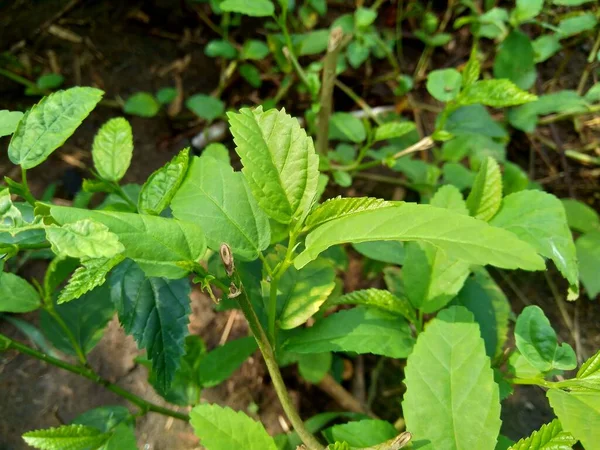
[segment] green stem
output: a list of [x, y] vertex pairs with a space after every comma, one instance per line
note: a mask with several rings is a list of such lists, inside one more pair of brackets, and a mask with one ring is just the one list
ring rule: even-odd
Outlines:
[[278, 24], [281, 30], [284, 37], [286, 47], [284, 49], [284, 55], [289, 59], [302, 82], [304, 83], [307, 88], [310, 88], [310, 83], [307, 76], [305, 72], [299, 63], [295, 54], [293, 45], [289, 31], [287, 25], [287, 6], [282, 9], [281, 17], [275, 17], [275, 20]]
[[33, 196], [28, 185], [27, 176], [27, 170], [21, 166], [22, 184], [24, 188], [23, 197], [30, 205], [35, 206], [36, 202], [36, 200]]
[[507, 381], [515, 385], [535, 385], [546, 388], [554, 388], [558, 387], [558, 383], [538, 378], [516, 378], [512, 379], [508, 379]]
[[374, 112], [371, 107], [367, 104], [365, 100], [358, 95], [348, 86], [344, 83], [337, 79], [335, 81], [335, 85], [339, 88], [354, 101], [357, 105], [361, 107], [365, 112], [377, 125], [381, 125], [382, 123], [381, 121]]
[[24, 86], [34, 90], [39, 91], [39, 89], [35, 83], [21, 76], [7, 70], [0, 69], [0, 75], [5, 77]]
[[147, 401], [140, 397], [102, 378], [92, 370], [86, 367], [75, 366], [59, 359], [52, 357], [27, 346], [11, 339], [4, 335], [0, 334], [0, 341], [1, 347], [11, 348], [17, 351], [53, 365], [57, 367], [88, 379], [104, 387], [110, 391], [131, 402], [145, 412], [151, 411], [185, 421], [189, 421], [189, 416], [185, 414], [168, 409]]

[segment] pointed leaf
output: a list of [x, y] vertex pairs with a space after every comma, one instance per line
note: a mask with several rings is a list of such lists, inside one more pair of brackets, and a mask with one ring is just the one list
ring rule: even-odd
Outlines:
[[583, 447], [588, 450], [598, 450], [600, 441], [600, 429], [597, 425], [600, 421], [600, 392], [596, 391], [586, 391], [580, 392], [576, 391], [568, 392], [556, 389], [550, 389], [547, 393], [548, 399], [556, 415], [560, 421], [564, 430], [580, 441]]
[[124, 256], [117, 255], [111, 258], [97, 258], [84, 261], [80, 267], [76, 269], [68, 283], [59, 294], [57, 303], [59, 304], [68, 302], [72, 300], [80, 298], [84, 294], [101, 285], [104, 283], [109, 272], [118, 264], [124, 260]]
[[102, 432], [95, 428], [82, 425], [67, 425], [56, 428], [51, 428], [43, 430], [30, 431], [24, 434], [23, 438], [28, 445], [43, 450], [93, 450], [97, 449], [101, 446], [110, 438], [110, 434]]
[[468, 215], [468, 209], [462, 194], [459, 189], [452, 185], [446, 185], [439, 188], [431, 199], [430, 204], [440, 208], [445, 208], [464, 215]]
[[567, 220], [570, 228], [582, 232], [587, 232], [596, 230], [600, 231], [600, 215], [592, 208], [583, 202], [572, 199], [561, 199], [564, 208], [567, 216]]
[[226, 380], [256, 351], [257, 347], [256, 341], [252, 336], [230, 341], [212, 350], [203, 357], [198, 365], [198, 373], [200, 385], [206, 388], [214, 387]]
[[321, 204], [310, 213], [306, 220], [306, 228], [311, 229], [323, 224], [331, 220], [349, 216], [365, 211], [379, 209], [394, 206], [394, 203], [380, 199], [368, 197], [348, 198], [337, 197], [328, 200]]
[[19, 122], [23, 116], [23, 113], [19, 111], [0, 110], [0, 137], [11, 135], [15, 131], [17, 127]]
[[577, 373], [577, 378], [582, 379], [592, 377], [600, 377], [600, 349], [596, 354], [589, 358], [580, 368]]
[[20, 165], [24, 169], [30, 169], [40, 164], [69, 138], [101, 99], [103, 92], [97, 89], [88, 87], [75, 87], [67, 90], [58, 91], [44, 98], [25, 113], [13, 135], [9, 145], [8, 152], [11, 162]]
[[519, 30], [513, 30], [504, 40], [500, 46], [495, 58], [493, 70], [494, 77], [498, 79], [508, 79], [521, 89], [528, 89], [532, 87], [537, 76], [534, 60], [535, 55], [532, 44], [528, 36]]
[[465, 308], [454, 306], [439, 313], [420, 335], [405, 368], [405, 382], [407, 390], [402, 404], [408, 430], [413, 434], [413, 443], [422, 442], [421, 449], [477, 450], [494, 450], [501, 423], [499, 393], [477, 324], [473, 322], [473, 317]]
[[131, 162], [133, 150], [133, 139], [131, 126], [125, 118], [117, 117], [106, 122], [99, 130], [94, 139], [92, 147], [92, 155], [95, 167], [101, 177], [105, 180], [117, 182], [122, 179], [129, 167]]
[[502, 176], [497, 162], [489, 156], [480, 167], [473, 186], [466, 202], [470, 215], [478, 219], [485, 221], [489, 221], [498, 211], [502, 203]]
[[46, 228], [46, 236], [52, 247], [52, 251], [57, 255], [75, 258], [110, 258], [124, 251], [124, 247], [119, 241], [118, 237], [113, 233], [109, 229], [106, 225], [85, 219], [60, 226], [52, 225]]
[[[363, 142], [367, 137], [365, 128], [363, 123], [360, 119], [349, 113], [345, 112], [336, 112], [331, 115], [329, 125], [329, 140], [338, 140], [357, 143]], [[360, 66], [368, 56], [369, 52], [368, 48], [360, 47], [367, 51], [363, 54], [365, 58], [361, 58], [354, 67]], [[349, 46], [348, 51], [348, 55], [352, 66], [352, 55], [351, 50], [352, 46]], [[350, 44], [359, 45], [357, 40]]]
[[386, 123], [378, 127], [375, 131], [374, 141], [379, 141], [391, 139], [400, 137], [410, 132], [415, 129], [415, 124], [412, 122], [389, 122], [391, 123]]
[[509, 450], [569, 450], [577, 441], [570, 433], [563, 431], [561, 423], [557, 418], [551, 422], [543, 425], [540, 429], [535, 431], [530, 436], [520, 440], [509, 448]]
[[126, 100], [123, 109], [125, 113], [142, 117], [147, 117], [145, 118], [154, 117], [160, 109], [160, 105], [152, 93], [144, 92], [137, 92]]
[[4, 272], [0, 272], [0, 312], [23, 313], [33, 311], [39, 308], [41, 303], [40, 295], [32, 285], [24, 279], [12, 273]]
[[463, 70], [462, 75], [462, 83], [463, 89], [473, 84], [479, 79], [481, 70], [481, 65], [478, 58], [477, 53], [477, 48], [478, 47], [474, 46], [471, 51], [469, 59]]
[[481, 104], [496, 108], [500, 108], [519, 105], [537, 100], [537, 96], [526, 91], [522, 90], [509, 80], [505, 79], [497, 79], [493, 80], [486, 80], [478, 81], [465, 88], [458, 97], [457, 102], [461, 106], [473, 104]]

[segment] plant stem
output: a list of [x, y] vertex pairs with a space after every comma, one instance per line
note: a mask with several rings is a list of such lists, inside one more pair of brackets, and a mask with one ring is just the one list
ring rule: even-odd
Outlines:
[[278, 24], [281, 30], [284, 37], [286, 47], [284, 47], [284, 55], [289, 59], [301, 80], [309, 90], [310, 84], [306, 74], [295, 56], [293, 44], [291, 38], [287, 25], [287, 4], [282, 10], [281, 17], [275, 17], [275, 20]]
[[22, 184], [24, 188], [23, 197], [27, 202], [33, 206], [35, 206], [36, 200], [33, 196], [28, 185], [27, 176], [27, 171], [25, 168], [21, 167], [21, 173], [22, 177], [21, 178]]
[[39, 91], [39, 89], [35, 83], [21, 76], [9, 71], [4, 69], [0, 69], [0, 75], [5, 77], [24, 86], [34, 90]]
[[512, 379], [507, 379], [508, 382], [515, 385], [534, 385], [547, 388], [552, 388], [557, 387], [558, 383], [538, 378], [516, 378]]
[[587, 110], [583, 111], [571, 112], [560, 113], [549, 115], [540, 119], [538, 122], [541, 125], [545, 125], [556, 122], [562, 120], [568, 119], [582, 115], [592, 114], [595, 113], [600, 112], [600, 104], [591, 105]]
[[592, 49], [588, 57], [587, 64], [581, 76], [580, 80], [578, 84], [577, 93], [582, 96], [584, 90], [591, 71], [595, 61], [597, 55], [600, 50], [600, 30], [597, 35]]
[[151, 411], [180, 420], [189, 421], [189, 416], [155, 404], [147, 401], [140, 397], [102, 378], [92, 370], [86, 367], [75, 366], [59, 359], [52, 357], [11, 339], [0, 333], [0, 348], [11, 348], [17, 351], [53, 365], [67, 371], [84, 377], [104, 387], [110, 391], [131, 402], [145, 412]]
[[339, 88], [354, 101], [357, 105], [361, 107], [370, 118], [378, 125], [382, 124], [381, 120], [379, 119], [372, 109], [366, 102], [348, 86], [344, 83], [337, 79], [335, 81], [335, 85]]

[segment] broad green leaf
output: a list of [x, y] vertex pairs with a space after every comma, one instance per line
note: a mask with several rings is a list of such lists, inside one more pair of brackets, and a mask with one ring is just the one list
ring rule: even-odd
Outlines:
[[138, 209], [142, 214], [158, 215], [167, 208], [184, 179], [188, 169], [189, 159], [189, 148], [185, 148], [169, 162], [164, 166], [152, 173], [143, 186], [138, 199]]
[[587, 292], [588, 296], [592, 299], [596, 297], [600, 292], [600, 278], [598, 275], [598, 269], [600, 266], [600, 231], [593, 231], [585, 234], [578, 238], [575, 244], [576, 248], [578, 262], [579, 274], [580, 279]]
[[324, 307], [329, 307], [337, 305], [362, 305], [377, 308], [388, 312], [394, 314], [403, 316], [412, 323], [416, 323], [416, 313], [413, 307], [407, 299], [402, 297], [398, 297], [387, 290], [385, 290], [370, 288], [372, 289], [357, 290], [341, 296], [332, 297], [325, 303]]
[[494, 7], [478, 17], [479, 26], [478, 35], [490, 39], [497, 39], [507, 35], [507, 28], [506, 24], [509, 20], [509, 16], [507, 10], [503, 8]]
[[16, 228], [24, 225], [23, 213], [14, 205], [11, 198], [11, 194], [8, 188], [2, 188], [0, 191], [0, 226], [3, 228]]
[[516, 346], [524, 357], [535, 367], [542, 372], [547, 372], [553, 369], [566, 370], [570, 370], [575, 368], [577, 364], [575, 352], [569, 344], [565, 343], [559, 345], [556, 334], [544, 312], [537, 306], [527, 306], [518, 317], [515, 328], [515, 338]]
[[205, 47], [204, 51], [207, 56], [212, 57], [222, 57], [228, 59], [232, 59], [236, 58], [238, 54], [237, 50], [231, 43], [226, 40], [220, 39], [216, 39], [210, 41]]
[[593, 12], [587, 12], [579, 15], [568, 17], [560, 21], [558, 28], [558, 32], [562, 39], [572, 36], [594, 29], [598, 21]]
[[479, 169], [472, 188], [466, 202], [470, 215], [478, 219], [485, 221], [491, 220], [498, 211], [502, 203], [502, 176], [497, 162], [489, 156], [483, 163]]
[[332, 363], [332, 354], [328, 351], [323, 353], [305, 354], [298, 355], [298, 371], [302, 378], [311, 383], [315, 384], [319, 383], [330, 370]]
[[554, 419], [552, 422], [542, 425], [540, 429], [535, 431], [530, 436], [520, 440], [509, 448], [509, 450], [569, 450], [577, 441], [570, 433], [563, 431], [561, 423], [558, 419]]
[[132, 414], [130, 412], [125, 406], [102, 406], [85, 412], [76, 417], [71, 424], [78, 425], [83, 425], [97, 429], [102, 432], [107, 432], [114, 428], [121, 423], [133, 420]]
[[539, 15], [543, 8], [544, 0], [516, 0], [516, 6], [511, 13], [511, 23], [515, 26], [521, 23], [534, 18]]
[[357, 252], [366, 257], [375, 261], [379, 261], [391, 264], [400, 265], [404, 264], [405, 254], [404, 245], [402, 242], [394, 241], [374, 241], [370, 242], [355, 243], [352, 246]]
[[64, 77], [57, 73], [50, 73], [40, 76], [36, 81], [36, 85], [39, 89], [43, 91], [48, 90], [52, 90], [56, 89], [62, 85], [64, 81]]
[[274, 12], [274, 6], [271, 0], [253, 0], [249, 2], [246, 0], [224, 0], [219, 5], [222, 11], [238, 13], [256, 17], [263, 17], [272, 16]]
[[360, 29], [364, 29], [370, 26], [374, 22], [377, 17], [377, 12], [375, 9], [360, 7], [355, 10], [354, 17], [356, 27]]
[[273, 110], [264, 111], [259, 107], [255, 109], [241, 109], [239, 114], [229, 113], [228, 116], [237, 152], [240, 156], [244, 167], [242, 171], [255, 198], [262, 209], [272, 218], [279, 222], [288, 223], [297, 217], [308, 212], [316, 193], [318, 178], [318, 157], [315, 152], [312, 140], [300, 126], [297, 120], [286, 114], [284, 110]]
[[[363, 41], [356, 40], [352, 40], [349, 44], [346, 49], [346, 57], [349, 63], [352, 68], [357, 69], [367, 60], [369, 56], [371, 51], [369, 46]], [[349, 114], [347, 113], [334, 113], [337, 114]], [[330, 138], [331, 140], [331, 133]]]
[[110, 438], [110, 434], [101, 432], [95, 428], [82, 425], [66, 425], [56, 428], [52, 428], [27, 432], [22, 436], [27, 444], [38, 449], [45, 450], [82, 450], [97, 449], [105, 443]]
[[202, 157], [207, 157], [209, 156], [213, 158], [229, 164], [231, 163], [229, 151], [223, 144], [219, 143], [212, 143], [203, 149], [202, 153]]
[[154, 117], [160, 111], [160, 105], [156, 99], [151, 93], [145, 92], [137, 92], [126, 100], [123, 109], [124, 113], [147, 118]]
[[267, 57], [270, 52], [268, 47], [266, 43], [262, 41], [251, 39], [245, 41], [241, 51], [240, 57], [244, 59], [257, 60], [261, 60]]
[[391, 139], [400, 137], [414, 130], [415, 126], [414, 122], [389, 122], [391, 123], [386, 123], [378, 127], [375, 131], [374, 141], [379, 141]]
[[580, 201], [572, 199], [560, 199], [566, 212], [568, 224], [570, 228], [584, 233], [595, 230], [600, 231], [600, 216], [595, 210], [586, 204]]
[[261, 74], [258, 68], [252, 64], [247, 63], [239, 66], [238, 71], [241, 76], [252, 86], [256, 88], [260, 87], [262, 84]]
[[81, 266], [75, 270], [67, 285], [63, 289], [60, 293], [57, 302], [59, 304], [68, 302], [72, 300], [80, 298], [84, 294], [101, 285], [104, 283], [109, 272], [118, 264], [124, 260], [123, 255], [117, 255], [111, 258], [96, 258], [83, 261]]
[[597, 82], [587, 91], [584, 97], [586, 101], [590, 102], [591, 103], [595, 103], [600, 101], [600, 82]]
[[527, 189], [529, 185], [529, 179], [527, 173], [521, 169], [518, 165], [505, 160], [504, 165], [504, 171], [502, 180], [504, 195], [507, 196], [510, 194], [522, 191]]
[[177, 98], [178, 92], [176, 88], [172, 87], [167, 87], [159, 89], [156, 93], [156, 100], [162, 105], [167, 105], [173, 102]]
[[277, 300], [282, 309], [278, 318], [280, 329], [290, 329], [300, 326], [309, 318], [316, 313], [335, 288], [335, 270], [328, 260], [318, 259], [299, 270], [292, 267], [288, 269], [280, 279], [278, 287], [280, 293]]
[[252, 337], [246, 337], [240, 339], [229, 341], [206, 354], [200, 361], [198, 365], [198, 374], [199, 384], [204, 387], [208, 388], [216, 386], [229, 378], [257, 349], [256, 340]]
[[24, 279], [12, 273], [4, 272], [0, 272], [0, 312], [23, 313], [33, 311], [39, 308], [41, 302], [40, 295], [34, 287]]
[[321, 204], [310, 213], [306, 220], [306, 229], [314, 228], [331, 220], [354, 215], [365, 211], [372, 210], [394, 206], [394, 203], [380, 199], [368, 197], [350, 198], [337, 197], [330, 199]]
[[190, 288], [188, 279], [172, 280], [154, 277], [147, 278], [141, 268], [131, 260], [127, 260], [115, 268], [109, 279], [111, 298], [116, 307], [119, 319], [126, 332], [134, 337], [139, 347], [147, 350], [148, 357], [152, 362], [152, 368], [157, 378], [156, 386], [159, 392], [167, 392], [184, 352], [184, 340], [188, 332], [188, 316], [191, 312], [189, 299]]
[[544, 35], [537, 38], [531, 43], [533, 47], [535, 56], [534, 60], [536, 64], [543, 62], [547, 60], [563, 48], [560, 43], [560, 39], [559, 35], [555, 34], [547, 34], [549, 35]]
[[430, 205], [451, 210], [464, 215], [468, 215], [468, 209], [462, 194], [454, 185], [446, 185], [439, 188], [431, 199]]
[[341, 112], [337, 112], [331, 115], [329, 126], [329, 139], [334, 140], [340, 140], [358, 143], [363, 142], [366, 138], [366, 131], [364, 125], [361, 120], [349, 113]]
[[122, 179], [130, 165], [133, 151], [133, 138], [131, 126], [125, 118], [119, 117], [107, 121], [99, 130], [94, 139], [92, 147], [92, 155], [95, 167], [99, 174], [104, 180], [117, 182]]
[[494, 77], [498, 79], [506, 78], [513, 82], [517, 87], [525, 90], [531, 88], [535, 82], [537, 75], [534, 60], [535, 56], [533, 46], [527, 35], [517, 30], [513, 30], [501, 44], [495, 58], [493, 69]]
[[43, 286], [46, 293], [53, 294], [71, 275], [80, 265], [78, 259], [66, 257], [55, 257], [50, 262], [44, 276], [44, 281]]
[[125, 424], [119, 424], [113, 431], [109, 439], [104, 446], [98, 450], [138, 450], [136, 436], [133, 428]]
[[307, 235], [305, 249], [294, 261], [296, 267], [301, 268], [329, 247], [346, 242], [360, 242], [385, 240], [424, 241], [436, 246], [445, 252], [448, 256], [474, 264], [482, 265], [489, 264], [504, 268], [521, 268], [527, 270], [543, 270], [544, 262], [530, 245], [514, 237], [510, 232], [490, 226], [483, 222], [448, 210], [427, 205], [419, 205], [411, 203], [399, 203], [392, 207], [370, 210], [332, 220], [320, 226]]
[[23, 113], [19, 111], [0, 110], [0, 137], [8, 136], [14, 133], [17, 128], [19, 122], [23, 116]]
[[112, 233], [116, 234], [125, 248], [123, 255], [136, 261], [148, 276], [162, 276], [172, 278], [179, 278], [187, 275], [188, 271], [177, 264], [197, 262], [204, 254], [206, 250], [206, 244], [204, 234], [201, 228], [194, 224], [173, 219], [169, 219], [160, 217], [108, 211], [93, 211], [75, 208], [52, 206], [50, 209], [52, 217], [60, 224], [71, 223], [86, 219], [106, 225]]
[[49, 155], [65, 142], [94, 108], [104, 93], [98, 89], [87, 87], [75, 87], [67, 90], [58, 91], [44, 98], [25, 113], [18, 125], [9, 144], [8, 153], [11, 162], [19, 165], [24, 169], [30, 169], [37, 166], [47, 159]]
[[251, 260], [256, 259], [261, 251], [268, 247], [270, 240], [270, 228], [268, 219], [255, 200], [242, 174], [234, 171], [229, 164], [209, 156], [193, 157], [187, 174], [171, 203], [174, 217], [199, 225], [206, 234], [209, 247], [217, 252], [223, 242], [227, 243], [235, 254], [244, 259]]
[[509, 137], [507, 131], [496, 121], [492, 117], [483, 105], [476, 104], [460, 107], [450, 114], [446, 123], [445, 130], [456, 136], [479, 134], [490, 138], [505, 139]]
[[441, 312], [428, 325], [420, 335], [405, 368], [405, 383], [407, 388], [402, 405], [407, 428], [413, 435], [413, 442], [423, 444], [420, 449], [477, 450], [494, 450], [501, 425], [499, 393], [479, 329], [472, 316], [465, 308], [454, 306]]
[[491, 225], [503, 228], [513, 233], [520, 239], [531, 245], [543, 256], [552, 259], [559, 270], [568, 281], [573, 291], [578, 292], [578, 272], [576, 251], [571, 232], [568, 227], [566, 214], [564, 208], [559, 199], [550, 194], [536, 190], [527, 190], [508, 195], [504, 199], [500, 210], [490, 222]]
[[352, 309], [338, 312], [316, 322], [312, 327], [299, 330], [291, 336], [285, 345], [286, 351], [301, 353], [320, 353], [330, 351], [346, 351], [360, 353], [371, 353], [396, 358], [404, 358], [410, 354], [414, 343], [408, 323], [402, 318], [374, 308], [357, 307]]
[[365, 420], [349, 422], [345, 424], [336, 425], [328, 429], [323, 432], [330, 442], [347, 442], [353, 448], [357, 448], [372, 447], [396, 437], [398, 432], [393, 425], [386, 421], [380, 420], [367, 419]]
[[497, 108], [513, 106], [519, 105], [533, 101], [537, 99], [535, 95], [520, 89], [512, 81], [505, 79], [499, 79], [497, 80], [487, 80], [477, 81], [465, 88], [460, 94], [457, 100], [458, 104], [463, 105], [477, 104], [477, 103]]
[[107, 226], [92, 220], [86, 219], [68, 223], [61, 226], [51, 225], [46, 228], [46, 236], [52, 247], [52, 251], [57, 255], [75, 258], [110, 258], [124, 251], [124, 247], [119, 241], [118, 236], [111, 232]]
[[458, 96], [462, 82], [462, 76], [456, 69], [443, 69], [441, 70], [435, 70], [429, 73], [426, 86], [429, 93], [436, 99], [442, 102], [447, 102], [453, 100]]
[[187, 108], [188, 108], [199, 117], [208, 121], [212, 121], [221, 116], [222, 116], [225, 110], [225, 104], [219, 99], [212, 96], [202, 94], [198, 94], [188, 98], [185, 103]]
[[213, 404], [202, 404], [193, 408], [190, 414], [190, 422], [196, 434], [200, 439], [203, 446], [210, 450], [230, 450], [234, 449], [255, 450], [277, 450], [274, 440], [266, 431], [262, 425], [250, 418], [240, 411], [237, 412], [227, 407], [223, 407]]
[[556, 389], [550, 389], [547, 393], [548, 399], [556, 415], [560, 421], [564, 430], [580, 441], [583, 447], [588, 450], [596, 450], [600, 448], [600, 429], [597, 425], [600, 421], [600, 392], [596, 391], [568, 392]]

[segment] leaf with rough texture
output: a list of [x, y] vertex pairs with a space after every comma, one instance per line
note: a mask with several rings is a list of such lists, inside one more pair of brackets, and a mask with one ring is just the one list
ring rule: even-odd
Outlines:
[[529, 436], [520, 440], [509, 448], [509, 450], [569, 450], [577, 441], [570, 433], [563, 431], [561, 423], [558, 419], [554, 419], [552, 422], [542, 425], [540, 429], [535, 431]]
[[97, 449], [105, 443], [110, 437], [110, 433], [104, 433], [95, 428], [82, 425], [65, 425], [60, 427], [26, 432], [23, 436], [23, 438], [27, 444], [38, 449], [45, 450], [93, 450]]
[[489, 156], [480, 167], [469, 195], [466, 202], [470, 215], [478, 219], [485, 221], [489, 221], [498, 211], [502, 203], [502, 175], [497, 162]]
[[[24, 279], [12, 273], [6, 272], [0, 272], [0, 312], [23, 313], [33, 311], [39, 308], [41, 303], [40, 295], [34, 287]], [[4, 265], [2, 261], [1, 265]]]
[[548, 399], [556, 415], [560, 421], [564, 430], [580, 441], [583, 447], [587, 450], [596, 450], [600, 449], [600, 427], [597, 426], [600, 422], [600, 392], [596, 391], [568, 392], [556, 389], [551, 389], [547, 391]]
[[568, 281], [574, 291], [578, 291], [578, 270], [575, 245], [567, 221], [566, 213], [559, 199], [552, 195], [538, 190], [526, 190], [505, 196], [500, 210], [489, 223], [492, 225], [503, 228], [513, 233], [520, 239], [531, 245], [543, 256], [552, 259], [559, 270]]
[[283, 111], [272, 109], [264, 112], [261, 106], [252, 110], [247, 108], [241, 109], [239, 114], [233, 113], [228, 114], [231, 129], [236, 147], [236, 151], [240, 156], [244, 167], [242, 171], [258, 204], [268, 215], [279, 222], [286, 223], [308, 211], [316, 194], [319, 174], [318, 167], [318, 157], [315, 152], [312, 140], [301, 127], [298, 121]]
[[101, 177], [105, 180], [117, 182], [122, 179], [129, 167], [131, 162], [133, 151], [133, 138], [131, 126], [125, 118], [119, 117], [107, 121], [99, 130], [94, 139], [92, 147], [92, 155], [95, 167]]
[[206, 388], [214, 387], [226, 380], [256, 351], [257, 347], [256, 340], [252, 337], [246, 337], [240, 339], [229, 341], [206, 354], [201, 360], [198, 365], [198, 370], [199, 384]]
[[197, 224], [205, 231], [209, 247], [217, 252], [223, 242], [227, 243], [235, 255], [248, 260], [256, 259], [261, 251], [268, 247], [270, 240], [270, 228], [267, 216], [258, 206], [242, 174], [234, 171], [229, 164], [209, 156], [193, 157], [189, 171], [171, 203], [174, 217]]
[[23, 116], [23, 113], [19, 111], [0, 110], [0, 137], [7, 136], [13, 134], [17, 127], [19, 122]]
[[407, 388], [402, 406], [407, 428], [413, 435], [413, 444], [422, 443], [421, 449], [470, 450], [494, 450], [501, 425], [499, 391], [478, 328], [470, 312], [462, 307], [454, 306], [441, 312], [428, 325], [420, 335], [405, 368], [405, 383]]
[[416, 126], [414, 122], [410, 122], [394, 122], [386, 123], [378, 127], [375, 131], [374, 141], [379, 141], [391, 139], [400, 137], [414, 130]]
[[490, 226], [479, 220], [441, 208], [411, 203], [399, 203], [389, 208], [370, 210], [332, 220], [310, 232], [305, 241], [305, 250], [293, 261], [296, 267], [301, 268], [331, 246], [347, 242], [360, 242], [389, 240], [412, 241], [424, 241], [440, 248], [449, 256], [473, 264], [483, 265], [488, 264], [510, 269], [521, 268], [525, 270], [542, 270], [545, 266], [544, 262], [530, 245], [514, 237], [510, 232]]
[[357, 290], [341, 296], [336, 296], [327, 301], [324, 306], [329, 307], [337, 305], [362, 305], [377, 308], [388, 312], [394, 314], [403, 316], [412, 323], [416, 323], [416, 313], [414, 308], [406, 298], [401, 298], [396, 296], [387, 290], [378, 289], [370, 288], [372, 289]]
[[591, 207], [580, 201], [572, 199], [561, 199], [561, 201], [565, 210], [569, 227], [574, 230], [579, 231], [583, 233], [596, 230], [600, 232], [600, 215]]
[[394, 438], [398, 435], [398, 431], [389, 422], [382, 420], [365, 419], [367, 420], [355, 421], [344, 424], [336, 425], [323, 431], [324, 434], [330, 442], [347, 442], [353, 448], [358, 448], [371, 447]]
[[318, 321], [311, 327], [300, 330], [289, 338], [285, 347], [286, 351], [301, 353], [320, 353], [330, 351], [349, 351], [359, 353], [370, 353], [397, 358], [404, 358], [410, 354], [414, 343], [408, 323], [402, 318], [374, 308], [359, 307], [338, 312]]
[[116, 307], [120, 322], [127, 333], [132, 335], [140, 348], [145, 348], [157, 378], [156, 388], [161, 392], [167, 392], [184, 352], [184, 341], [189, 332], [188, 327], [190, 309], [190, 285], [187, 279], [172, 280], [154, 277], [147, 278], [141, 268], [130, 259], [116, 267], [109, 279], [111, 290], [110, 295]]
[[129, 213], [106, 211], [92, 211], [83, 209], [57, 206], [51, 206], [50, 211], [52, 216], [59, 224], [72, 223], [86, 218], [107, 226], [112, 233], [116, 234], [125, 249], [123, 256], [135, 260], [149, 276], [162, 276], [172, 278], [181, 278], [187, 274], [188, 270], [179, 266], [178, 263], [188, 263], [198, 261], [204, 254], [206, 250], [205, 236], [202, 229], [195, 224], [174, 219]]
[[113, 233], [109, 229], [106, 225], [85, 219], [74, 222], [65, 224], [61, 226], [51, 225], [46, 229], [46, 236], [52, 247], [52, 251], [57, 255], [75, 258], [110, 258], [124, 251], [124, 247], [119, 241], [118, 237]]
[[26, 225], [21, 211], [13, 204], [10, 191], [7, 187], [0, 189], [0, 226], [9, 228], [17, 228]]
[[452, 185], [444, 185], [438, 189], [431, 199], [430, 204], [440, 208], [445, 208], [464, 215], [468, 215], [468, 209], [462, 194], [459, 189]]
[[97, 89], [88, 87], [75, 87], [70, 89], [58, 91], [44, 98], [25, 113], [18, 125], [9, 144], [8, 153], [11, 161], [25, 169], [30, 169], [40, 164], [69, 138], [101, 99], [103, 92]]
[[600, 292], [600, 276], [598, 276], [598, 269], [600, 266], [600, 231], [593, 231], [585, 234], [579, 237], [575, 243], [578, 262], [579, 274], [581, 281], [587, 292], [587, 295], [592, 299], [596, 297]]
[[559, 345], [557, 340], [557, 336], [548, 319], [541, 308], [532, 305], [525, 308], [518, 317], [515, 328], [515, 340], [516, 346], [524, 357], [535, 367], [542, 372], [547, 372], [553, 369], [566, 370], [570, 370], [575, 368], [577, 364], [576, 356], [574, 351], [570, 345], [566, 343]]
[[261, 423], [255, 421], [240, 411], [237, 412], [227, 407], [223, 407], [213, 404], [202, 404], [193, 408], [190, 414], [190, 422], [196, 434], [200, 439], [203, 446], [208, 450], [230, 450], [234, 449], [247, 450], [278, 450], [274, 440], [266, 431]]
[[111, 258], [96, 258], [83, 261], [81, 266], [75, 270], [67, 285], [63, 289], [60, 293], [57, 302], [59, 304], [68, 302], [72, 300], [80, 298], [84, 294], [101, 285], [104, 283], [109, 272], [118, 264], [124, 260], [123, 255], [117, 255]]
[[472, 48], [469, 59], [462, 72], [462, 83], [463, 89], [473, 84], [479, 79], [481, 71], [481, 65], [477, 53], [477, 47], [476, 45]]
[[138, 209], [142, 214], [158, 215], [167, 208], [181, 185], [187, 173], [189, 162], [189, 148], [185, 148], [169, 162], [164, 166], [152, 173], [143, 186], [138, 199]]
[[521, 89], [508, 79], [494, 79], [492, 80], [486, 80], [478, 81], [470, 85], [463, 90], [458, 97], [457, 102], [461, 106], [473, 104], [482, 104], [496, 108], [500, 108], [519, 105], [537, 100], [537, 96]]
[[272, 16], [274, 12], [274, 6], [271, 0], [253, 0], [250, 2], [246, 0], [225, 0], [218, 5], [222, 11], [226, 11], [238, 13], [256, 17], [265, 17]]
[[305, 225], [307, 229], [314, 228], [334, 219], [351, 216], [361, 212], [395, 206], [394, 203], [381, 199], [368, 197], [348, 198], [338, 197], [327, 200], [314, 209], [307, 217]]

